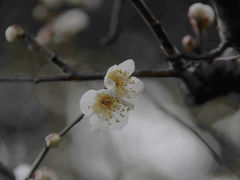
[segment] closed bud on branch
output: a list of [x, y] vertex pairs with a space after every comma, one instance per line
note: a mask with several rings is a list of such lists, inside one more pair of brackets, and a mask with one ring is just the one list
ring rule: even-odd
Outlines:
[[18, 39], [23, 37], [25, 32], [23, 28], [17, 25], [12, 25], [8, 27], [5, 32], [5, 36], [7, 41], [9, 42], [13, 42]]
[[46, 146], [50, 148], [54, 148], [58, 146], [60, 144], [61, 140], [61, 136], [59, 134], [55, 133], [53, 133], [49, 134], [45, 139], [46, 143]]
[[198, 45], [195, 39], [191, 35], [187, 35], [183, 37], [182, 41], [182, 45], [185, 50], [190, 51], [192, 52], [197, 50], [198, 46]]
[[57, 180], [57, 176], [55, 172], [52, 170], [46, 167], [44, 167], [38, 170], [34, 173], [34, 180]]
[[198, 28], [201, 32], [202, 31], [210, 27], [214, 22], [215, 16], [214, 11], [212, 7], [208, 5], [200, 3], [193, 3], [195, 4], [191, 5], [188, 11], [188, 16], [193, 27], [194, 32], [198, 31]]

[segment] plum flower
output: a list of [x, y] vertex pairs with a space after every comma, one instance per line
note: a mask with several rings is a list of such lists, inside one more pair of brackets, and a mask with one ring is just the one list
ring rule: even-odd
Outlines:
[[94, 127], [97, 123], [99, 127], [100, 126], [102, 125], [105, 127], [109, 127], [113, 129], [118, 130], [122, 129], [127, 123], [128, 119], [128, 112], [133, 108], [133, 104], [130, 103], [121, 98], [116, 97], [114, 93], [114, 92], [108, 89], [102, 89], [100, 90], [90, 90], [85, 93], [82, 97], [80, 101], [80, 109], [85, 115], [85, 116], [89, 117], [90, 123]]
[[130, 59], [125, 61], [118, 65], [114, 65], [108, 69], [107, 73], [104, 79], [104, 83], [106, 88], [115, 90], [116, 96], [119, 97], [129, 100], [132, 100], [136, 98], [142, 91], [144, 86], [142, 82], [137, 78], [133, 76], [131, 77], [135, 69], [135, 64], [133, 60]]

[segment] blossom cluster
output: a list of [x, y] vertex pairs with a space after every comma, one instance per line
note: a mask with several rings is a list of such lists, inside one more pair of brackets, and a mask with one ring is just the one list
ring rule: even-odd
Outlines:
[[95, 90], [90, 90], [85, 93], [82, 97], [80, 101], [80, 109], [85, 116], [89, 117], [90, 123], [93, 127], [100, 128], [109, 127], [116, 130], [120, 130], [127, 124], [128, 120], [128, 114], [130, 110], [134, 108], [134, 101], [142, 91], [144, 86], [142, 81], [132, 75], [135, 69], [135, 64], [133, 60], [129, 59], [118, 65], [115, 65], [109, 68], [105, 77], [104, 80], [105, 89]]

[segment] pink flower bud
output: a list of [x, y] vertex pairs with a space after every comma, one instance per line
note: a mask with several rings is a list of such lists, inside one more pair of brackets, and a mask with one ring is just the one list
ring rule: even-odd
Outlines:
[[198, 48], [198, 46], [196, 40], [190, 35], [186, 35], [182, 40], [182, 46], [183, 46], [185, 50], [193, 52], [194, 51]]
[[23, 28], [17, 25], [12, 25], [10, 26], [6, 29], [5, 34], [6, 39], [8, 42], [12, 42], [24, 36], [24, 32], [25, 33]]
[[58, 146], [60, 144], [61, 140], [61, 136], [59, 134], [55, 133], [52, 133], [50, 134], [45, 138], [46, 144], [47, 147], [54, 148]]
[[200, 31], [204, 30], [208, 28], [214, 23], [215, 15], [213, 10], [211, 6], [205, 4], [199, 3], [193, 3], [195, 4], [191, 5], [188, 11], [188, 16], [193, 27], [194, 33], [196, 30], [194, 26], [196, 26], [197, 25], [200, 30]]

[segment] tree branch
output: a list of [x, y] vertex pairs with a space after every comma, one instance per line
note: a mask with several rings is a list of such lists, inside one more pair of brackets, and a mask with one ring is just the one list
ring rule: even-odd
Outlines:
[[[45, 82], [49, 82], [68, 81], [77, 81], [96, 80], [101, 80], [104, 78], [105, 74], [106, 73], [98, 72], [94, 72], [90, 73], [84, 73], [70, 74], [58, 75], [50, 76], [32, 77], [0, 77], [0, 82], [12, 82], [17, 83], [15, 82], [24, 83], [34, 83], [36, 84]], [[145, 70], [137, 71], [132, 75], [139, 77], [178, 77], [177, 73], [173, 70], [169, 69], [163, 69], [161, 70]]]
[[15, 180], [15, 176], [12, 171], [13, 170], [11, 170], [2, 163], [0, 161], [0, 174], [5, 175], [3, 176], [8, 177], [9, 180]]
[[149, 27], [153, 32], [160, 42], [161, 48], [164, 53], [167, 57], [174, 54], [178, 54], [178, 50], [176, 48], [171, 42], [168, 37], [168, 36], [161, 23], [157, 20], [149, 9], [146, 5], [143, 0], [130, 0], [136, 8], [139, 13], [145, 21]]
[[[44, 146], [42, 150], [35, 160], [32, 165], [31, 170], [27, 178], [25, 179], [27, 180], [31, 178], [32, 177], [33, 177], [34, 172], [35, 172], [43, 160], [46, 156], [48, 152], [49, 152], [51, 148], [46, 146], [46, 144], [44, 144]], [[73, 127], [83, 119], [84, 115], [82, 114], [80, 117], [75, 120], [65, 128], [64, 129], [60, 131], [59, 135], [63, 138]]]
[[222, 43], [215, 49], [214, 49], [208, 53], [206, 54], [199, 55], [197, 54], [193, 55], [183, 54], [185, 53], [175, 55], [168, 57], [168, 59], [173, 61], [176, 60], [183, 58], [185, 59], [183, 60], [196, 61], [211, 60], [219, 56], [229, 47], [230, 47], [230, 43], [228, 42], [224, 42]]
[[33, 50], [41, 52], [48, 60], [52, 62], [57, 66], [65, 73], [76, 73], [77, 71], [76, 69], [67, 64], [59, 57], [53, 52], [49, 49], [45, 47], [40, 44], [30, 35], [25, 32], [23, 38], [27, 44], [30, 50]]

